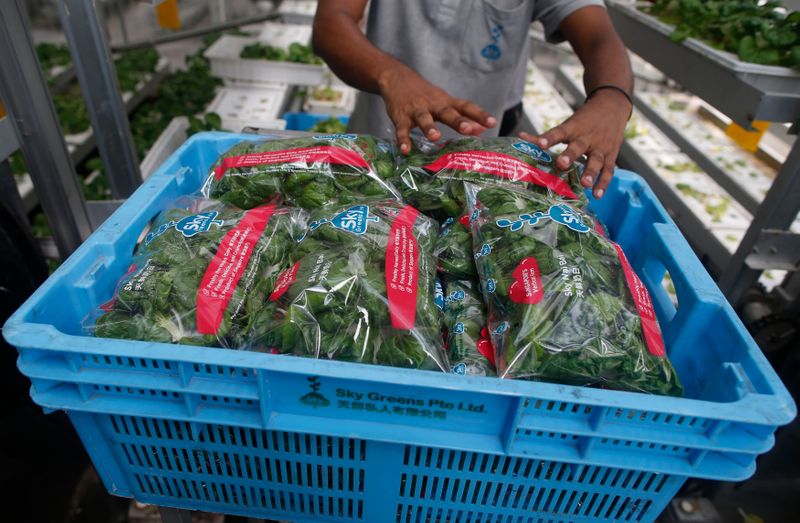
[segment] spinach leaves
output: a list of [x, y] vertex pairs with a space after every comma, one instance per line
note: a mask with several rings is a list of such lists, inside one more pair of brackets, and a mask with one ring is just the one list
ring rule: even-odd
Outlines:
[[495, 349], [497, 369], [500, 376], [536, 379], [561, 383], [595, 385], [619, 389], [680, 396], [682, 388], [666, 355], [647, 291], [635, 275], [617, 246], [597, 232], [590, 216], [564, 203], [531, 192], [502, 187], [482, 188], [470, 185], [467, 190], [473, 212], [472, 230], [475, 258], [489, 312], [489, 330]]
[[291, 253], [296, 263], [281, 275], [269, 299], [269, 307], [264, 309], [256, 336], [260, 345], [272, 347], [277, 352], [313, 357], [421, 369], [448, 369], [440, 334], [440, 310], [434, 302], [435, 267], [432, 252], [436, 231], [436, 223], [413, 208], [392, 200], [368, 200], [360, 204], [325, 206], [310, 214], [307, 234]]
[[333, 203], [353, 203], [364, 198], [399, 198], [399, 194], [390, 181], [394, 171], [394, 161], [388, 145], [380, 140], [367, 135], [345, 134], [321, 134], [307, 137], [255, 142], [241, 142], [225, 153], [214, 166], [203, 191], [207, 197], [216, 198], [242, 208], [248, 208], [280, 198], [293, 205], [307, 209], [314, 209]]
[[653, 5], [647, 7], [646, 11], [668, 24], [676, 26], [671, 36], [673, 41], [679, 42], [691, 37], [703, 40], [714, 47], [737, 54], [742, 61], [766, 65], [800, 68], [800, 12], [796, 11], [786, 14], [781, 2], [750, 0], [726, 1], [722, 0], [707, 1], [698, 0], [657, 0]]
[[458, 217], [464, 213], [464, 181], [484, 186], [509, 185], [524, 187], [543, 194], [552, 194], [573, 200], [585, 201], [583, 189], [580, 184], [581, 167], [576, 164], [566, 172], [558, 172], [555, 167], [555, 159], [547, 152], [530, 143], [517, 138], [502, 137], [490, 139], [464, 138], [449, 141], [440, 148], [433, 147], [415, 148], [400, 164], [394, 181], [404, 199], [422, 211], [439, 218]]
[[95, 325], [95, 336], [208, 346], [260, 349], [251, 336], [265, 303], [265, 296], [271, 292], [280, 273], [290, 265], [290, 252], [304, 224], [304, 214], [302, 210], [271, 206], [244, 211], [213, 201], [192, 199], [186, 205], [166, 210], [158, 216], [137, 251], [128, 273], [120, 280], [114, 298], [105, 305]]

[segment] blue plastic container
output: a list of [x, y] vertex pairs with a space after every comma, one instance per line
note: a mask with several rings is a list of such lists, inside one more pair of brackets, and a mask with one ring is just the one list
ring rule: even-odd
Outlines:
[[[286, 130], [306, 131], [318, 123], [329, 119], [332, 115], [324, 114], [317, 114], [297, 112], [288, 112], [283, 115], [283, 119], [286, 120]], [[339, 116], [338, 119], [345, 125], [347, 125], [349, 121], [349, 116]]]
[[[129, 265], [135, 241], [149, 220], [178, 196], [197, 190], [216, 157], [239, 140], [261, 137], [220, 133], [195, 134], [35, 292], [5, 325], [3, 335], [19, 352], [18, 368], [32, 380], [31, 396], [42, 408], [66, 410], [109, 491], [150, 503], [296, 521], [515, 521], [541, 518], [550, 521], [652, 521], [689, 476], [740, 481], [754, 473], [756, 456], [771, 449], [775, 428], [792, 420], [797, 412], [790, 396], [647, 185], [635, 174], [619, 170], [604, 198], [591, 204], [651, 291], [670, 357], [687, 391], [686, 399], [543, 383], [481, 378], [248, 352], [86, 337], [81, 330], [81, 318], [112, 295], [116, 281]], [[677, 311], [660, 284], [666, 269], [671, 275], [680, 302]]]

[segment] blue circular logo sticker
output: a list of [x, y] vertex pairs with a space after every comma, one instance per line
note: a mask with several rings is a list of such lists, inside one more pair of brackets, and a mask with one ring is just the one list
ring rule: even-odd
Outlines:
[[490, 44], [486, 46], [481, 50], [481, 56], [489, 60], [493, 61], [498, 59], [502, 56], [502, 52], [499, 47], [495, 44]]

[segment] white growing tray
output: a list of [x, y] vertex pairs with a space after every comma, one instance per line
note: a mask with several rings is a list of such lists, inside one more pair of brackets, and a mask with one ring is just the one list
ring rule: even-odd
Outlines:
[[287, 48], [292, 43], [300, 43], [306, 45], [310, 44], [312, 36], [312, 27], [308, 25], [284, 23], [266, 22], [262, 28], [257, 40], [267, 44], [278, 47]]
[[[320, 114], [327, 114], [335, 116], [350, 115], [353, 111], [355, 107], [356, 97], [356, 90], [347, 86], [334, 84], [330, 86], [336, 91], [342, 93], [341, 98], [337, 101], [332, 101], [316, 100], [312, 98], [312, 93], [314, 88], [309, 88], [303, 107], [304, 112]], [[319, 88], [325, 88], [324, 84], [316, 87]]]
[[221, 89], [205, 111], [217, 113], [221, 117], [223, 129], [239, 133], [244, 127], [253, 127], [280, 130], [285, 129], [286, 121], [279, 118], [289, 93], [289, 87], [284, 84], [266, 84], [257, 86], [249, 85], [232, 85]]
[[165, 129], [151, 147], [140, 164], [140, 170], [143, 179], [146, 179], [155, 172], [160, 165], [181, 145], [186, 141], [189, 124], [188, 118], [183, 116], [173, 118]]
[[326, 68], [322, 65], [317, 65], [257, 59], [248, 59], [240, 58], [240, 53], [244, 47], [253, 43], [264, 41], [257, 38], [228, 35], [224, 35], [205, 51], [205, 57], [209, 59], [211, 70], [214, 75], [234, 82], [253, 82], [262, 83], [267, 82], [309, 86], [319, 85], [323, 81]]

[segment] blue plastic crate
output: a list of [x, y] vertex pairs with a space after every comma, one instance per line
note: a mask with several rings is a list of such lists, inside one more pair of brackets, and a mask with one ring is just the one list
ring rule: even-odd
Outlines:
[[[133, 246], [146, 223], [177, 197], [197, 189], [217, 156], [241, 139], [260, 139], [252, 135], [204, 133], [191, 137], [6, 323], [3, 336], [19, 350], [18, 368], [32, 380], [31, 398], [46, 409], [63, 409], [68, 413], [110, 492], [164, 505], [297, 520], [368, 521], [480, 520], [521, 516], [566, 521], [652, 521], [688, 476], [739, 481], [753, 474], [756, 456], [772, 447], [775, 428], [794, 419], [796, 405], [646, 184], [635, 174], [619, 170], [604, 198], [591, 204], [651, 291], [671, 360], [688, 391], [684, 399], [552, 384], [482, 378], [247, 352], [86, 337], [79, 326], [86, 313], [108, 299], [131, 260]], [[680, 303], [677, 312], [660, 284], [666, 270], [670, 272]]]
[[[306, 131], [318, 123], [329, 119], [332, 116], [328, 114], [317, 114], [298, 112], [288, 112], [283, 115], [283, 119], [286, 120], [286, 130]], [[347, 125], [349, 121], [349, 116], [338, 116], [337, 118], [345, 125]]]

